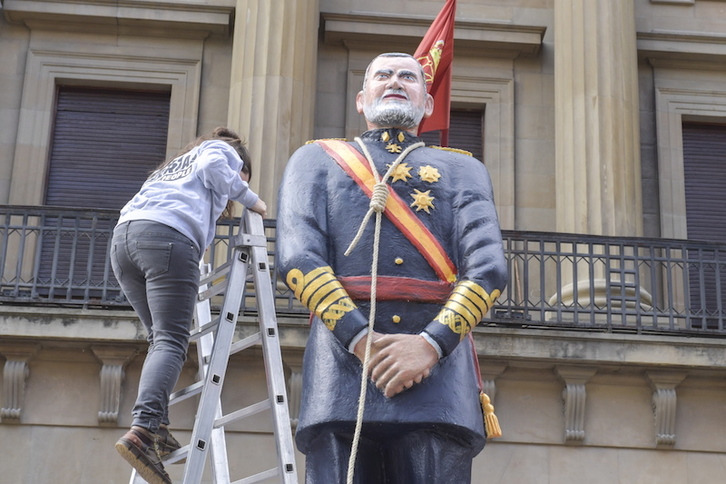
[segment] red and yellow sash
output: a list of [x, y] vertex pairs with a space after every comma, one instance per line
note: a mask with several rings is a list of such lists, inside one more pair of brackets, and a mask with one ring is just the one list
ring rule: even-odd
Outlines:
[[[384, 213], [420, 252], [435, 271], [440, 279], [452, 283], [456, 281], [457, 275], [456, 268], [437, 239], [397, 194], [391, 190], [386, 204]], [[346, 142], [337, 140], [318, 140], [317, 142], [325, 151], [361, 188], [367, 196], [371, 198], [376, 179], [364, 155]]]

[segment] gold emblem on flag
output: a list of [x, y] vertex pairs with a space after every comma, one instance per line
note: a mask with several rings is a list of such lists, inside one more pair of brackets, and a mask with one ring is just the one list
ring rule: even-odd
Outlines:
[[443, 39], [441, 40], [437, 40], [429, 51], [426, 56], [423, 56], [417, 59], [422, 66], [424, 71], [426, 84], [429, 86], [433, 83], [436, 73], [439, 64], [442, 56], [445, 43]]

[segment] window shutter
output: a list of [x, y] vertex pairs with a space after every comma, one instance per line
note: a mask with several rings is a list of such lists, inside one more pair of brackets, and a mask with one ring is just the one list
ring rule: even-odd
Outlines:
[[[151, 171], [165, 159], [166, 151], [170, 97], [169, 92], [151, 92], [60, 86], [57, 93], [57, 101], [46, 193], [46, 205], [75, 208], [119, 210], [136, 193]], [[72, 210], [62, 216], [45, 218], [41, 235], [41, 251], [36, 280], [38, 293], [47, 297], [65, 299], [101, 297], [108, 288], [103, 286], [107, 274], [112, 274], [108, 255], [113, 222], [107, 218], [95, 219], [84, 215], [82, 211]], [[61, 294], [55, 291], [58, 286], [65, 287]], [[80, 230], [91, 235], [79, 237]]]
[[686, 199], [687, 233], [689, 239], [726, 242], [726, 126], [692, 123], [684, 123], [683, 128], [684, 171]]
[[[686, 200], [687, 235], [689, 240], [700, 240], [726, 243], [726, 125], [720, 125], [693, 123], [683, 123], [684, 180]], [[688, 258], [693, 261], [689, 267], [690, 311], [694, 317], [690, 325], [703, 329], [718, 329], [719, 302], [722, 307], [726, 307], [726, 261], [722, 260], [723, 255], [718, 248], [705, 247]]]
[[[474, 111], [452, 110], [450, 114], [449, 146], [471, 152], [474, 157], [483, 162], [483, 141], [484, 135], [483, 116], [483, 112], [479, 111]], [[429, 145], [440, 145], [440, 131], [432, 131], [424, 133], [420, 137]]]
[[165, 158], [169, 115], [170, 93], [99, 89], [64, 86], [58, 88], [56, 116], [52, 144], [45, 205], [71, 207], [120, 209], [135, 193], [149, 174]]

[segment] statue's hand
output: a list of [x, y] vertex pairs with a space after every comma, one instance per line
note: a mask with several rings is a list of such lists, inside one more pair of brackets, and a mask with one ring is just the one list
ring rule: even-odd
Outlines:
[[438, 355], [436, 351], [422, 336], [414, 334], [384, 334], [374, 333], [374, 339], [371, 345], [371, 352], [369, 364], [371, 379], [386, 397], [390, 398], [420, 382], [425, 378], [429, 376], [431, 368], [438, 362]]

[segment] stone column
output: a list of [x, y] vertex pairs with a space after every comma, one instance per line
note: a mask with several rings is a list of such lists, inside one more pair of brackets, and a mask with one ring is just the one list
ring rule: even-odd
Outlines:
[[247, 138], [252, 158], [253, 177], [250, 186], [268, 203], [268, 217], [275, 217], [277, 191], [284, 167], [291, 153], [313, 136], [319, 13], [318, 0], [237, 0], [230, 88], [228, 124]]
[[[610, 236], [639, 236], [643, 233], [642, 192], [641, 188], [637, 51], [633, 0], [555, 0], [555, 106], [557, 231]], [[588, 300], [596, 299], [610, 297], [610, 270], [633, 272], [629, 267], [609, 267], [592, 260], [592, 267], [579, 263], [573, 272], [563, 268], [566, 274], [561, 294], [574, 296], [569, 302]], [[591, 284], [591, 269], [594, 277]]]
[[642, 197], [640, 168], [639, 109], [637, 67], [637, 50], [633, 0], [555, 0], [555, 85], [557, 228], [558, 232], [567, 232], [619, 236], [642, 236]]

